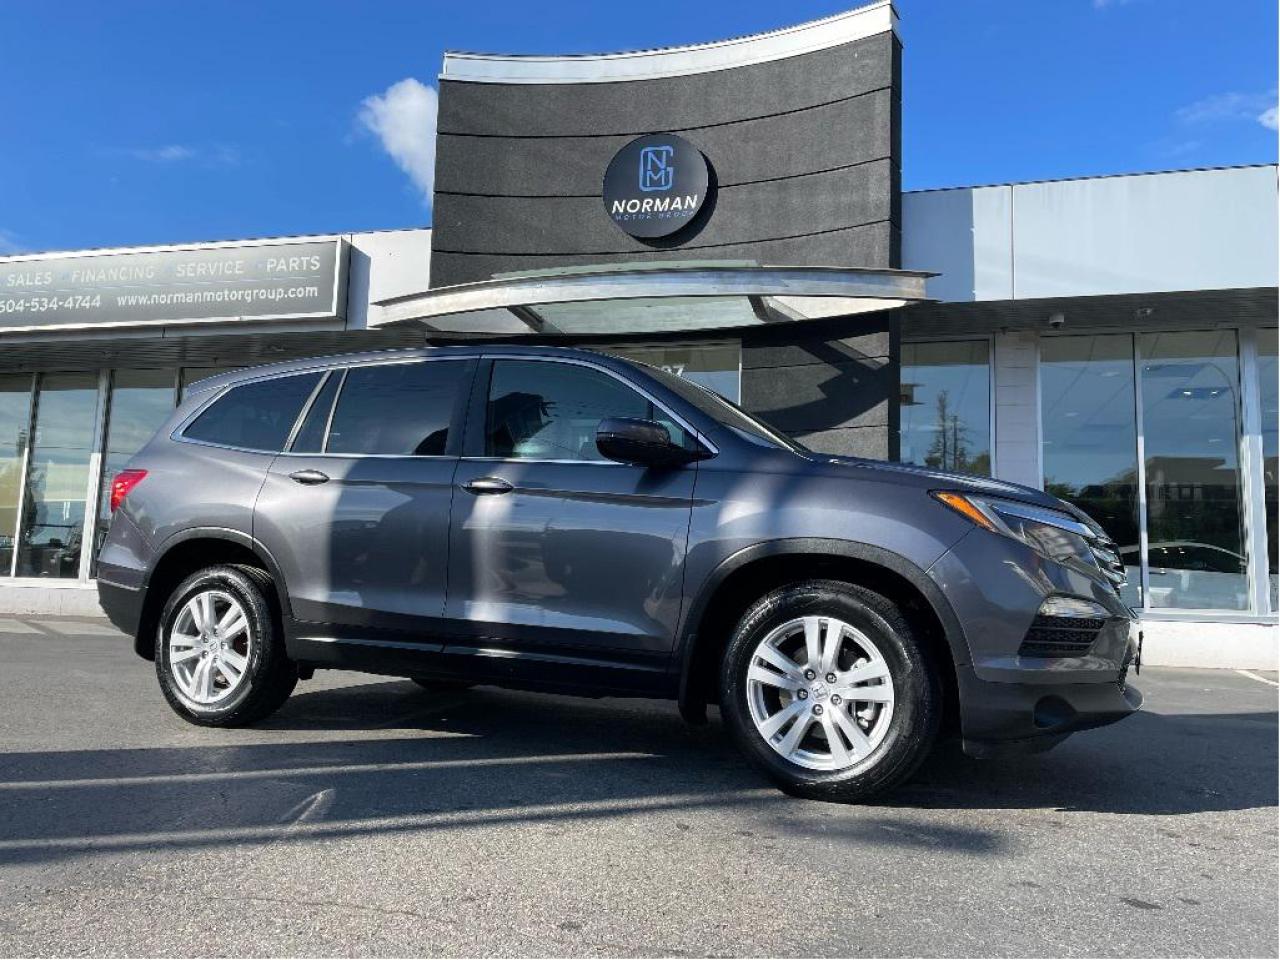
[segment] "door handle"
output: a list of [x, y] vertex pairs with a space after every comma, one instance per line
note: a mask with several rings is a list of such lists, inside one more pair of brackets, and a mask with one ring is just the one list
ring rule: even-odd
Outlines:
[[304, 469], [289, 474], [289, 477], [296, 482], [305, 485], [313, 485], [325, 483], [330, 479], [328, 475], [320, 471], [312, 469]]
[[473, 494], [504, 494], [512, 491], [513, 485], [507, 481], [496, 477], [481, 477], [469, 481], [463, 484], [463, 488]]

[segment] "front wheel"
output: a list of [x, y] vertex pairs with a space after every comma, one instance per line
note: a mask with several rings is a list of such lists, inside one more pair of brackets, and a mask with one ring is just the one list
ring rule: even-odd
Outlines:
[[283, 638], [277, 628], [269, 599], [272, 583], [266, 573], [253, 567], [222, 565], [202, 569], [183, 582], [171, 595], [163, 611], [156, 639], [155, 664], [161, 689], [173, 710], [187, 722], [208, 726], [230, 727], [248, 725], [272, 713], [288, 698], [298, 680], [297, 666], [285, 654]]
[[926, 756], [936, 738], [941, 712], [941, 692], [937, 677], [909, 622], [893, 602], [870, 590], [838, 581], [810, 581], [776, 589], [752, 606], [743, 617], [727, 646], [720, 677], [721, 708], [732, 734], [748, 759], [787, 792], [813, 799], [849, 802], [869, 799], [906, 779]]

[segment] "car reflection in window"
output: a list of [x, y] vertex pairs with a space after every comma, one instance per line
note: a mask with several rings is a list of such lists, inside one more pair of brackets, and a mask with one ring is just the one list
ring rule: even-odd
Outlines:
[[[1211, 544], [1192, 541], [1159, 541], [1149, 545], [1148, 553], [1150, 588], [1154, 606], [1176, 606], [1184, 608], [1213, 609], [1240, 607], [1245, 601], [1243, 577], [1247, 570], [1247, 559], [1237, 552]], [[1120, 549], [1122, 560], [1128, 568], [1137, 569], [1140, 552], [1138, 545], [1130, 545]]]

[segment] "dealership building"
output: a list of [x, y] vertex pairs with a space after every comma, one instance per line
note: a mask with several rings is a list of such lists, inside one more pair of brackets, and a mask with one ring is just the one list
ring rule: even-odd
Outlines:
[[894, 8], [886, 1], [768, 34], [678, 48], [570, 57], [447, 54], [440, 77], [433, 228], [0, 257], [0, 615], [96, 613], [95, 554], [108, 522], [106, 486], [195, 380], [230, 369], [300, 356], [484, 338], [584, 345], [657, 364], [711, 387], [817, 451], [909, 462], [1041, 487], [1088, 510], [1119, 544], [1130, 575], [1125, 597], [1143, 616], [1148, 662], [1275, 668], [1277, 660], [1277, 169], [1276, 164], [902, 192], [901, 47]]

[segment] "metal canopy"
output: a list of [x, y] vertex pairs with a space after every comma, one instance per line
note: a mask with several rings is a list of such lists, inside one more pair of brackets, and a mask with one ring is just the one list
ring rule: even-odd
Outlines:
[[699, 263], [575, 267], [512, 275], [377, 301], [377, 320], [370, 315], [370, 326], [415, 326], [430, 332], [454, 336], [591, 335], [691, 332], [793, 322], [890, 309], [925, 300], [925, 280], [933, 274], [918, 271], [823, 267], [764, 267], [743, 262]]

